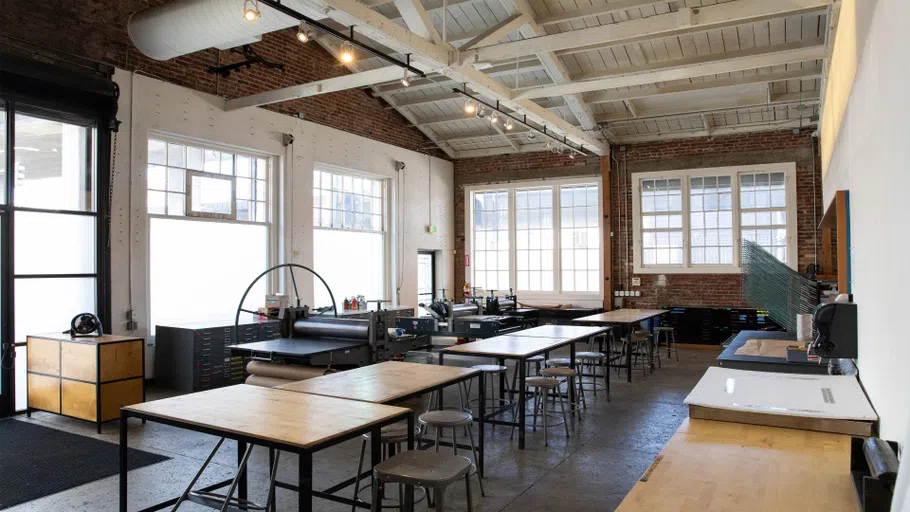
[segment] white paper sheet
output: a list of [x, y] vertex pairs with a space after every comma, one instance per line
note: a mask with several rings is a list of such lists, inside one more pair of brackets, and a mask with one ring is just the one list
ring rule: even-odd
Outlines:
[[683, 403], [718, 409], [781, 415], [866, 421], [877, 421], [877, 416], [855, 376], [838, 376], [791, 374], [740, 370], [717, 367], [710, 367]]

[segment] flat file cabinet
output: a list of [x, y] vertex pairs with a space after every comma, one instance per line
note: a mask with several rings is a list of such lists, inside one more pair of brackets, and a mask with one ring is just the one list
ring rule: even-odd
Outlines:
[[103, 422], [119, 419], [120, 407], [143, 402], [145, 398], [144, 377], [144, 338], [107, 335], [96, 337], [72, 337], [67, 334], [44, 334], [27, 336], [27, 402], [29, 415], [34, 409], [95, 422], [99, 433]]

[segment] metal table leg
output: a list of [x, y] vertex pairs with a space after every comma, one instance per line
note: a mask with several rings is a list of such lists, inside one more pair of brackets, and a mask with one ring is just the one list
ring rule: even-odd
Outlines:
[[518, 360], [519, 364], [519, 400], [518, 404], [519, 412], [519, 449], [522, 450], [525, 448], [525, 439], [526, 417], [525, 411], [526, 405], [526, 358], [521, 358]]
[[632, 351], [633, 347], [631, 338], [631, 334], [632, 330], [631, 325], [627, 325], [625, 329], [624, 329], [626, 341], [623, 344], [626, 350], [626, 360], [627, 378], [627, 382], [631, 383], [632, 381], [631, 372], [632, 374]]
[[119, 508], [120, 512], [127, 512], [128, 490], [127, 482], [128, 464], [128, 448], [127, 425], [128, 413], [121, 409], [120, 416], [120, 434], [119, 457]]
[[[572, 404], [573, 410], [576, 410], [578, 405], [576, 402], [576, 391], [574, 383], [575, 382], [570, 380], [572, 383], [567, 384], [569, 391], [568, 393], [569, 397], [570, 404]], [[570, 344], [570, 359], [569, 368], [574, 370], [576, 362], [576, 350], [575, 341]]]
[[[313, 503], [312, 458], [312, 452], [307, 450], [303, 450], [298, 453], [298, 512], [313, 512]], [[379, 439], [377, 428], [373, 439]]]
[[247, 447], [247, 443], [239, 441], [237, 443], [237, 449], [238, 471], [240, 472], [238, 486], [238, 498], [241, 500], [247, 500], [248, 496], [248, 477], [247, 468], [245, 464], [244, 457]]
[[478, 375], [479, 383], [478, 390], [479, 412], [478, 445], [479, 445], [478, 464], [478, 473], [482, 479], [484, 475], [485, 444], [484, 446], [485, 428], [485, 420], [486, 412], [485, 393], [483, 393], [484, 385], [484, 376], [483, 372], [479, 372]]

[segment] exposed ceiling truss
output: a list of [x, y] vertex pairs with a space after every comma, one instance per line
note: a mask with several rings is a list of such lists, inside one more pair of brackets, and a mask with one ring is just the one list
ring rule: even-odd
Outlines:
[[[632, 142], [809, 127], [817, 124], [821, 86], [829, 55], [830, 9], [838, 0], [618, 0], [596, 3], [592, 0], [577, 0], [571, 10], [552, 0], [468, 0], [298, 0], [305, 14], [342, 28], [354, 25], [358, 37], [425, 72], [425, 78], [412, 78], [408, 87], [400, 83], [402, 71], [376, 58], [365, 58], [349, 65], [350, 75], [230, 100], [228, 108], [241, 108], [351, 88], [366, 88], [389, 104], [451, 157], [460, 158], [546, 150], [542, 140], [529, 138], [523, 127], [507, 133], [487, 120], [464, 114], [465, 97], [451, 91], [462, 88], [595, 154], [607, 154], [610, 142]], [[329, 52], [338, 53], [338, 45], [332, 38], [316, 38]]]

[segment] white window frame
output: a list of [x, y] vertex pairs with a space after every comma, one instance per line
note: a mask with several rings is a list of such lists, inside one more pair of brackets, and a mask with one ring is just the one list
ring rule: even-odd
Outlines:
[[[594, 176], [545, 180], [519, 180], [507, 182], [466, 186], [464, 199], [465, 209], [465, 253], [469, 258], [470, 265], [465, 266], [465, 282], [473, 283], [473, 265], [475, 261], [473, 245], [473, 234], [474, 218], [472, 194], [478, 192], [505, 190], [509, 197], [509, 283], [520, 300], [538, 301], [554, 299], [569, 302], [602, 300], [604, 293], [604, 275], [603, 252], [604, 245], [603, 208], [603, 184], [600, 175]], [[601, 254], [599, 269], [598, 290], [590, 292], [562, 292], [560, 229], [561, 229], [561, 200], [558, 187], [574, 185], [598, 185], [598, 248]], [[515, 191], [519, 189], [540, 188], [553, 187], [553, 228], [554, 236], [553, 253], [554, 291], [529, 291], [517, 289], [516, 211]], [[508, 290], [497, 290], [500, 295]]]
[[[268, 268], [278, 263], [282, 239], [283, 219], [280, 214], [280, 183], [283, 178], [282, 161], [279, 156], [245, 147], [235, 146], [154, 130], [147, 130], [142, 143], [147, 147], [149, 139], [155, 139], [173, 143], [188, 145], [246, 156], [264, 158], [269, 161], [269, 172], [267, 178], [267, 222], [261, 222], [190, 215], [178, 216], [148, 213], [147, 201], [148, 189], [146, 176], [147, 160], [138, 180], [140, 207], [144, 214], [145, 230], [144, 240], [145, 264], [143, 271], [146, 291], [151, 290], [151, 260], [150, 255], [151, 219], [155, 218], [196, 222], [218, 222], [225, 223], [267, 225], [268, 241], [266, 252]], [[277, 272], [273, 272], [267, 279], [266, 288], [268, 293], [281, 289], [284, 277]], [[143, 309], [146, 319], [151, 319], [151, 299], [145, 301]], [[148, 336], [153, 336], [154, 325], [148, 324], [147, 329]], [[188, 187], [185, 182], [185, 194], [189, 197]], [[235, 216], [237, 208], [235, 200], [233, 207]]]
[[[634, 173], [631, 178], [632, 192], [633, 242], [633, 262], [634, 272], [638, 274], [734, 274], [741, 273], [741, 232], [740, 179], [741, 174], [783, 172], [786, 193], [787, 231], [787, 265], [796, 271], [798, 265], [797, 240], [796, 169], [796, 162], [722, 167]], [[733, 264], [702, 265], [691, 265], [690, 228], [690, 177], [731, 176], [733, 216]], [[682, 183], [683, 263], [679, 265], [642, 265], [641, 182], [645, 180], [681, 178]]]
[[[392, 297], [393, 281], [392, 266], [393, 262], [392, 233], [393, 226], [391, 216], [391, 205], [393, 189], [391, 179], [387, 176], [376, 173], [371, 173], [316, 161], [313, 166], [311, 173], [318, 171], [329, 172], [373, 180], [380, 181], [382, 186], [382, 231], [348, 229], [322, 226], [317, 226], [311, 221], [313, 231], [318, 230], [326, 230], [347, 231], [369, 233], [381, 233], [383, 242], [383, 277], [385, 297]], [[315, 205], [312, 201], [312, 192], [314, 188], [311, 174], [310, 200], [311, 220], [315, 219], [313, 211]]]

